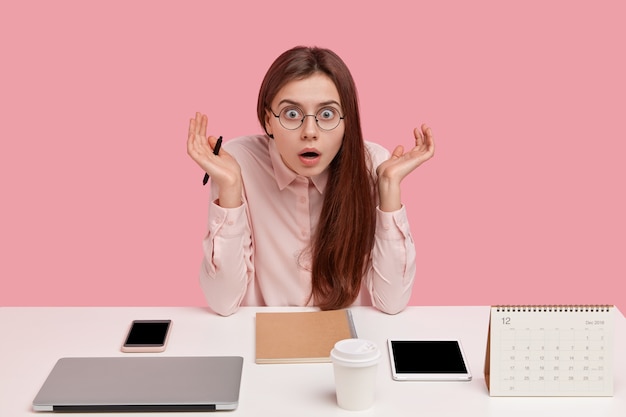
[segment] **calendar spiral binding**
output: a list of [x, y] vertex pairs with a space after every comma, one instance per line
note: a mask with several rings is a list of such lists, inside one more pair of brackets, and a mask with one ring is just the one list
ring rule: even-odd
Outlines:
[[610, 309], [614, 307], [613, 305], [494, 305], [497, 312], [605, 312], [610, 311]]

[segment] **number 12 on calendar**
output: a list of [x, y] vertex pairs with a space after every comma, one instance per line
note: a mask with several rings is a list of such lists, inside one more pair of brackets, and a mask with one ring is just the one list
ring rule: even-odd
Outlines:
[[492, 306], [491, 310], [485, 369], [485, 377], [491, 396], [613, 396], [613, 320], [614, 306], [600, 305], [596, 306]]

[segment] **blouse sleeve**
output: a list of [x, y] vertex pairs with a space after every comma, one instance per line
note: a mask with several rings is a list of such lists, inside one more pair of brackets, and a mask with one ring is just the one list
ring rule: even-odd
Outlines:
[[208, 233], [203, 240], [203, 259], [200, 274], [200, 283], [209, 307], [218, 314], [226, 316], [237, 311], [245, 295], [248, 284], [253, 277], [254, 271], [252, 257], [252, 241], [245, 202], [239, 207], [231, 209], [222, 208], [214, 202], [210, 206]]
[[377, 208], [376, 228], [374, 246], [372, 253], [372, 267], [366, 277], [366, 284], [371, 295], [373, 305], [381, 311], [391, 314], [395, 314], [403, 310], [408, 304], [411, 295], [416, 269], [416, 261], [415, 246], [411, 233], [405, 206], [394, 212], [384, 212]]

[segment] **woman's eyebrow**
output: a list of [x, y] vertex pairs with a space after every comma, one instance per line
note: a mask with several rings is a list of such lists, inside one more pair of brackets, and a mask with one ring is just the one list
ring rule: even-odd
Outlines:
[[278, 104], [279, 106], [283, 104], [288, 104], [301, 106], [300, 105], [299, 103], [289, 99], [282, 99]]
[[325, 106], [335, 104], [337, 107], [341, 107], [340, 103], [334, 100], [328, 100], [330, 101], [326, 101], [318, 104], [321, 106]]
[[[300, 103], [296, 101], [289, 99], [283, 99], [277, 104], [280, 106], [284, 104], [295, 105], [299, 107], [303, 107], [304, 106]], [[323, 102], [317, 103], [317, 107], [321, 107], [329, 105], [333, 105], [333, 104], [340, 108], [341, 107], [339, 103], [335, 100], [329, 100]]]

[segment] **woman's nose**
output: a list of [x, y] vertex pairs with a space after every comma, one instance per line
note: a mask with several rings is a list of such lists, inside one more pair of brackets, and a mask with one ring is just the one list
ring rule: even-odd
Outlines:
[[319, 133], [316, 119], [315, 115], [305, 115], [304, 118], [302, 130], [302, 139], [316, 139]]

